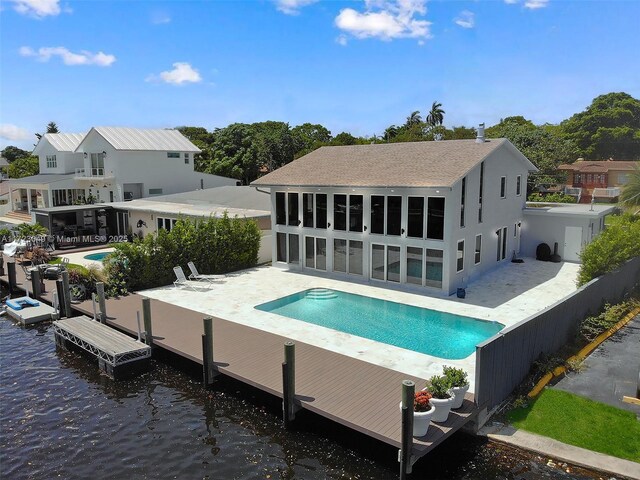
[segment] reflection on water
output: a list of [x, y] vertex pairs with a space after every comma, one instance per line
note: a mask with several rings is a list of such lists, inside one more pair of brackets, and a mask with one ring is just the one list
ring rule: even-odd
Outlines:
[[[202, 479], [397, 479], [396, 450], [305, 412], [300, 415], [295, 431], [284, 431], [280, 421], [280, 405], [276, 400], [230, 380], [217, 380], [214, 390], [204, 390], [200, 382], [155, 360], [150, 372], [132, 380], [116, 382], [101, 374], [95, 363], [82, 355], [56, 350], [51, 325], [23, 328], [6, 319], [0, 319], [0, 461], [2, 478], [13, 479], [146, 479], [153, 478]], [[483, 440], [462, 434], [437, 449], [431, 457], [417, 464], [413, 478], [484, 479], [595, 478], [546, 466], [546, 461], [513, 450], [486, 444]]]

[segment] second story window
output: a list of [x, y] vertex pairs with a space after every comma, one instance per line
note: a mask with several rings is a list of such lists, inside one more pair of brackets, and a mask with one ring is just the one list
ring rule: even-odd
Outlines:
[[170, 158], [180, 158], [180, 153], [178, 152], [167, 152], [167, 157]]
[[91, 153], [91, 176], [104, 176], [104, 157], [105, 157], [104, 153]]
[[518, 175], [516, 178], [516, 195], [519, 196], [521, 195], [521, 175]]
[[500, 181], [500, 198], [506, 198], [506, 178], [507, 177], [503, 176]]
[[57, 162], [56, 155], [47, 155], [46, 158], [46, 167], [49, 168], [57, 168]]
[[189, 164], [190, 162], [190, 154], [188, 153], [184, 153], [184, 160], [185, 164]]
[[464, 228], [465, 226], [465, 208], [466, 186], [466, 178], [465, 176], [462, 180], [461, 191], [461, 197], [460, 218], [460, 228]]

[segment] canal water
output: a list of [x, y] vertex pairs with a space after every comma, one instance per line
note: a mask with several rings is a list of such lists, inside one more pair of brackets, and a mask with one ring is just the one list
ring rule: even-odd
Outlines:
[[[293, 479], [397, 479], [397, 451], [309, 413], [300, 414], [294, 431], [285, 431], [280, 422], [280, 404], [272, 398], [231, 380], [217, 380], [213, 389], [205, 390], [195, 374], [175, 369], [166, 361], [154, 361], [150, 372], [132, 380], [115, 382], [100, 373], [94, 361], [76, 353], [56, 351], [52, 324], [24, 328], [5, 318], [0, 318], [0, 477], [4, 479]], [[599, 476], [557, 465], [548, 465], [548, 460], [496, 445], [466, 434], [458, 434], [417, 464], [412, 479], [504, 479], [591, 479]]]

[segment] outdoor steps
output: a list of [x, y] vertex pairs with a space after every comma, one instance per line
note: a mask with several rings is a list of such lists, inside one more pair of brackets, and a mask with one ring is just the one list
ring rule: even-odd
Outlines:
[[10, 211], [5, 214], [6, 217], [25, 222], [31, 222], [32, 219], [31, 214], [15, 211]]
[[321, 300], [325, 300], [337, 298], [337, 294], [333, 291], [328, 289], [320, 288], [315, 288], [306, 292], [305, 297], [310, 299]]

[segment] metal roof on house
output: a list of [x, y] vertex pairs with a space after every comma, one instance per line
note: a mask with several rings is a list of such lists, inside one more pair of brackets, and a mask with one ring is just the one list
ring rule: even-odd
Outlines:
[[270, 215], [271, 201], [269, 193], [257, 191], [255, 188], [246, 186], [222, 186], [213, 188], [175, 194], [149, 197], [125, 202], [117, 202], [106, 204], [115, 208], [139, 211], [179, 215], [202, 216], [221, 216], [224, 211], [228, 212], [230, 216], [262, 217]]
[[47, 133], [42, 137], [45, 139], [57, 150], [63, 152], [74, 152], [85, 136], [85, 133]]
[[[116, 150], [150, 151], [165, 151], [188, 152], [198, 153], [202, 150], [200, 150], [177, 130], [173, 129], [142, 129], [123, 127], [93, 127], [85, 137], [85, 141], [89, 136], [93, 130], [101, 136]], [[82, 151], [81, 147], [84, 141], [79, 144], [76, 151]]]
[[406, 187], [448, 187], [454, 184], [476, 165], [500, 148], [507, 148], [533, 172], [538, 169], [506, 139], [489, 139], [482, 143], [478, 143], [474, 140], [456, 140], [322, 147], [254, 181], [251, 185], [278, 186]]
[[39, 174], [37, 175], [31, 176], [14, 179], [9, 179], [8, 182], [13, 186], [23, 184], [47, 184], [54, 183], [60, 181], [72, 179], [74, 178], [75, 174]]
[[570, 164], [563, 164], [558, 167], [559, 170], [567, 170], [590, 173], [605, 173], [611, 170], [620, 171], [632, 171], [636, 168], [640, 168], [640, 161], [620, 161], [616, 160], [596, 161], [580, 161], [580, 160]]

